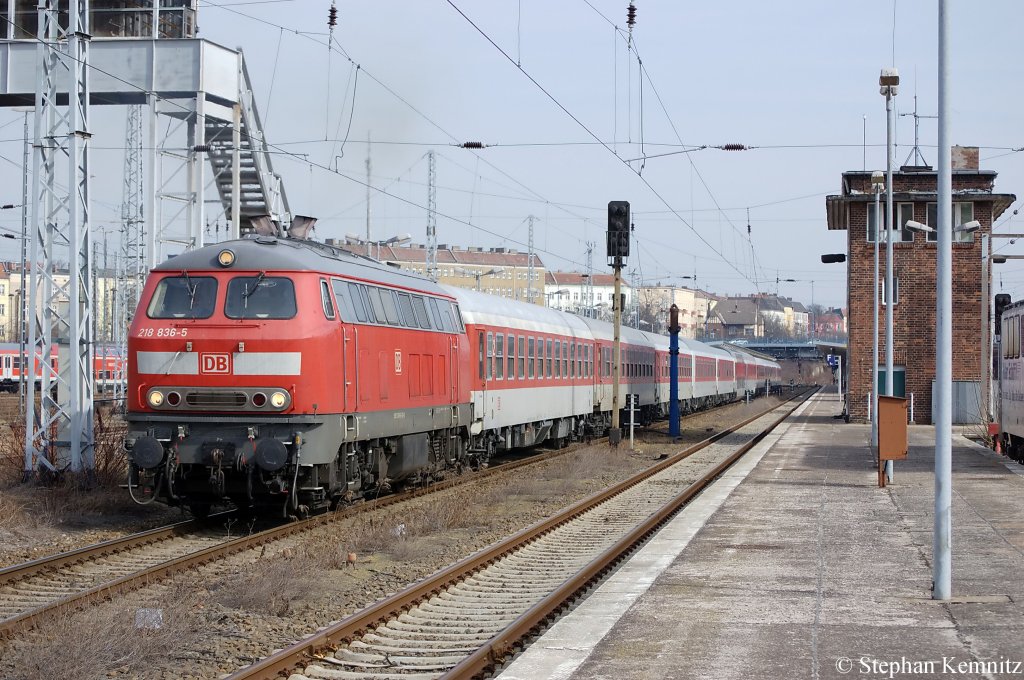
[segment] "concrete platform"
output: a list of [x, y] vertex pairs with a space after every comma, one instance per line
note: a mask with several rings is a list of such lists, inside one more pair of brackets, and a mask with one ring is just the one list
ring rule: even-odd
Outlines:
[[934, 428], [921, 426], [910, 428], [910, 458], [896, 463], [895, 483], [881, 490], [868, 446], [869, 428], [833, 419], [840, 406], [834, 393], [816, 396], [684, 511], [584, 601], [520, 655], [499, 676], [504, 680], [552, 678], [610, 679], [687, 678], [1003, 678], [1024, 677], [1024, 468], [956, 434], [953, 442], [953, 600], [931, 601]]

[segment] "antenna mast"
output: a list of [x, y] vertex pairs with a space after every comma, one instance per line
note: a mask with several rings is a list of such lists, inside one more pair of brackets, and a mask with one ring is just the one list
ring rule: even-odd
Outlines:
[[914, 165], [918, 165], [916, 162], [919, 158], [921, 166], [929, 166], [920, 149], [919, 142], [919, 125], [922, 118], [935, 119], [939, 116], [931, 115], [922, 115], [918, 114], [917, 103], [917, 95], [915, 92], [914, 99], [914, 111], [911, 113], [899, 113], [900, 116], [914, 116], [914, 145], [913, 149], [904, 162], [904, 166], [910, 165], [911, 157], [914, 161]]

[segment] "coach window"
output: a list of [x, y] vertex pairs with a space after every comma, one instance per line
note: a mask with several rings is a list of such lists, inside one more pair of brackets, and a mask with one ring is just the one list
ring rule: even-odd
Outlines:
[[487, 379], [489, 380], [493, 378], [494, 372], [493, 366], [494, 360], [494, 340], [493, 333], [489, 332], [487, 334]]
[[538, 337], [537, 340], [537, 379], [544, 379], [544, 353], [545, 345], [544, 338]]
[[373, 288], [370, 291], [370, 298], [375, 308], [379, 304], [381, 308], [377, 315], [379, 319], [383, 315], [389, 325], [398, 327], [402, 326], [393, 290]]
[[268, 277], [262, 272], [255, 276], [235, 277], [228, 282], [224, 313], [228, 318], [239, 319], [289, 319], [294, 317], [297, 312], [294, 284], [291, 279], [284, 277]]
[[518, 378], [521, 380], [525, 378], [525, 372], [526, 340], [524, 336], [518, 336]]
[[496, 370], [496, 380], [502, 380], [504, 376], [504, 334], [496, 334], [496, 354], [495, 358]]
[[576, 367], [576, 343], [571, 341], [569, 343], [569, 376], [575, 378], [577, 374]]
[[450, 303], [449, 306], [454, 317], [454, 326], [455, 332], [461, 333], [465, 332], [465, 327], [461, 316], [461, 312], [458, 304]]
[[546, 352], [546, 369], [545, 373], [547, 378], [553, 378], [553, 354], [552, 350], [553, 340], [549, 338], [546, 342], [547, 347]]
[[528, 337], [528, 377], [532, 380], [534, 377], [535, 342], [535, 339], [532, 337]]
[[217, 293], [217, 280], [211, 277], [191, 277], [183, 272], [181, 276], [162, 278], [158, 284], [147, 310], [148, 317], [156, 319], [185, 318], [205, 319], [211, 316], [215, 308]]
[[428, 315], [423, 297], [418, 295], [412, 296], [412, 304], [417, 322], [420, 328], [427, 329], [432, 328]]
[[382, 300], [380, 288], [372, 287], [365, 287], [367, 298], [378, 323], [391, 325], [393, 322], [388, 317]]
[[365, 323], [367, 320], [367, 316], [357, 284], [349, 283], [347, 285], [348, 296], [347, 297], [352, 307], [356, 321]]
[[507, 379], [511, 380], [515, 378], [515, 336], [510, 333], [507, 337], [507, 349], [506, 353], [507, 365]]
[[321, 293], [323, 309], [326, 318], [334, 320], [336, 317], [334, 306], [331, 299], [329, 287], [326, 280], [320, 279], [321, 289]]
[[479, 379], [483, 380], [485, 376], [484, 372], [485, 340], [484, 331], [478, 331], [478, 375]]
[[561, 363], [560, 359], [561, 355], [561, 341], [556, 339], [554, 342], [554, 377], [558, 378], [561, 377]]
[[437, 301], [433, 298], [427, 298], [428, 311], [430, 314], [433, 326], [438, 330], [444, 330], [444, 325], [437, 305]]
[[399, 311], [405, 326], [411, 328], [418, 328], [418, 324], [415, 317], [410, 294], [406, 293], [398, 293]]
[[383, 323], [386, 321], [382, 318], [378, 318], [373, 308], [369, 298], [368, 287], [364, 285], [359, 285], [358, 287], [360, 296], [365, 309], [367, 318], [370, 323]]

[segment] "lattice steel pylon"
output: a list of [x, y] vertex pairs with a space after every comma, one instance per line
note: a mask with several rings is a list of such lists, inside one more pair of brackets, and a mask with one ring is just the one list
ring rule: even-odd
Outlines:
[[594, 273], [593, 264], [593, 254], [595, 243], [587, 241], [586, 244], [587, 248], [586, 253], [586, 275], [583, 288], [583, 303], [584, 305], [583, 316], [590, 318], [595, 316], [594, 303], [593, 280]]
[[[29, 329], [29, 367], [35, 364], [41, 374], [40, 411], [36, 413], [34, 397], [26, 400], [25, 473], [31, 473], [40, 465], [52, 471], [69, 467], [72, 472], [91, 471], [94, 466], [93, 397], [92, 262], [89, 181], [89, 41], [88, 0], [68, 0], [67, 28], [59, 26], [59, 0], [38, 0], [38, 74], [35, 100], [34, 209], [31, 247], [30, 312], [34, 317]], [[50, 359], [53, 341], [66, 338], [70, 350], [59, 354], [59, 367], [54, 367]], [[60, 189], [56, 177], [57, 159], [66, 158], [68, 172], [66, 193]], [[59, 107], [57, 83], [63, 73], [68, 83], [67, 107]], [[69, 269], [66, 282], [57, 273], [57, 264], [65, 247]]]
[[434, 149], [427, 152], [428, 162], [428, 211], [426, 231], [427, 246], [426, 261], [426, 268], [427, 274], [431, 281], [438, 281], [436, 218], [436, 162]]
[[118, 285], [116, 296], [114, 320], [114, 341], [117, 359], [113, 379], [115, 403], [124, 404], [127, 362], [127, 332], [133, 318], [147, 271], [144, 248], [144, 172], [142, 154], [143, 120], [141, 104], [128, 107], [126, 126], [126, 150], [125, 154], [120, 253], [116, 264]]
[[535, 215], [528, 215], [528, 239], [527, 278], [528, 282], [527, 293], [527, 302], [532, 304], [535, 293], [534, 289], [535, 269], [534, 231]]

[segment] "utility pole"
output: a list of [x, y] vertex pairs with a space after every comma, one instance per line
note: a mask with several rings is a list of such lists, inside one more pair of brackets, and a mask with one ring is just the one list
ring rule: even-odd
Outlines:
[[614, 284], [613, 307], [614, 318], [613, 347], [613, 375], [611, 421], [609, 433], [609, 445], [616, 448], [621, 440], [620, 417], [621, 341], [622, 301], [621, 290], [621, 274], [625, 259], [629, 256], [630, 236], [630, 207], [627, 201], [610, 201], [608, 206], [607, 257], [614, 271]]

